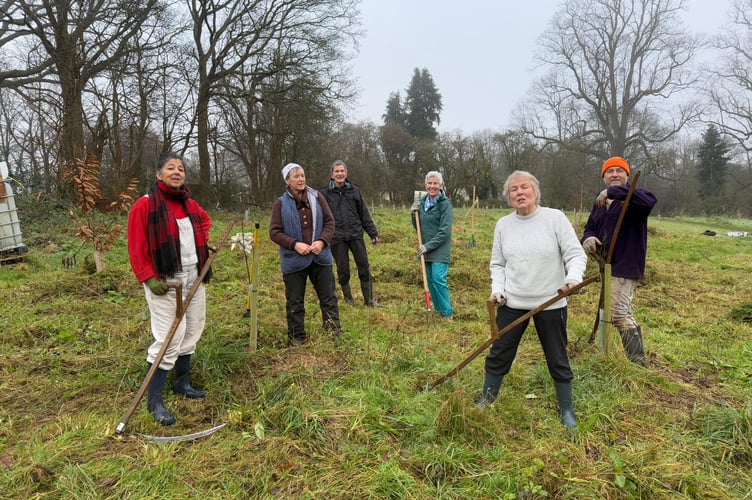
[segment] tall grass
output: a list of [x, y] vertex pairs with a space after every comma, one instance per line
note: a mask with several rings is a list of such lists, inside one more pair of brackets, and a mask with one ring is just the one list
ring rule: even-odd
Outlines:
[[[456, 208], [453, 257], [449, 280], [456, 322], [448, 324], [426, 314], [415, 240], [407, 210], [372, 207], [381, 235], [379, 246], [368, 247], [381, 309], [364, 308], [355, 277], [356, 306], [340, 303], [344, 335], [335, 342], [323, 330], [313, 290], [308, 291], [306, 320], [310, 343], [287, 349], [284, 298], [276, 247], [267, 239], [268, 212], [252, 212], [249, 222], [261, 221], [258, 289], [259, 347], [251, 351], [249, 319], [245, 317], [248, 277], [244, 256], [225, 248], [218, 254], [208, 295], [208, 325], [195, 357], [194, 382], [210, 392], [205, 401], [187, 400], [165, 393], [166, 404], [179, 420], [167, 429], [154, 423], [143, 404], [129, 422], [125, 437], [113, 432], [143, 379], [145, 350], [150, 342], [148, 312], [140, 288], [130, 272], [124, 239], [108, 254], [106, 272], [96, 276], [85, 271], [81, 252], [75, 269], [63, 269], [61, 259], [79, 248], [63, 210], [46, 216], [42, 206], [21, 206], [22, 228], [30, 253], [24, 262], [0, 267], [3, 294], [0, 342], [0, 498], [541, 498], [743, 498], [752, 496], [752, 387], [752, 330], [748, 320], [752, 239], [724, 237], [727, 231], [752, 231], [750, 220], [657, 218], [651, 219], [647, 280], [636, 292], [635, 311], [643, 326], [650, 365], [646, 370], [627, 362], [616, 344], [605, 354], [588, 342], [598, 298], [597, 283], [570, 300], [569, 331], [578, 431], [569, 433], [559, 422], [555, 396], [535, 334], [528, 331], [496, 404], [482, 411], [474, 406], [482, 381], [483, 355], [434, 390], [422, 388], [454, 367], [490, 335], [485, 304], [489, 291], [488, 260], [494, 222], [507, 211], [478, 210], [473, 234], [468, 209]], [[181, 435], [222, 423], [228, 427], [206, 439], [159, 445], [134, 434]], [[216, 236], [237, 216], [213, 213]], [[571, 217], [580, 230], [583, 215]], [[708, 228], [721, 236], [702, 236]]]

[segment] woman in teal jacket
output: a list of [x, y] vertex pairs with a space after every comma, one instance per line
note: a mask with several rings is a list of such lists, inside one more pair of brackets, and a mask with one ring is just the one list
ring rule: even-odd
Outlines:
[[417, 213], [420, 218], [421, 240], [422, 244], [418, 248], [418, 259], [423, 254], [426, 265], [426, 276], [429, 290], [434, 307], [440, 314], [443, 319], [451, 322], [453, 318], [453, 310], [451, 305], [447, 278], [451, 253], [451, 239], [453, 219], [453, 207], [443, 191], [444, 186], [443, 177], [437, 170], [426, 173], [425, 182], [426, 194], [413, 206], [412, 217], [413, 227], [417, 227], [415, 217]]

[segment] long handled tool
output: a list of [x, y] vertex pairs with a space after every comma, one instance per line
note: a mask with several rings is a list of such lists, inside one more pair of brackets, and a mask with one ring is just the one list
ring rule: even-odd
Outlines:
[[[501, 330], [497, 330], [494, 317], [492, 321], [492, 329], [494, 332], [490, 339], [486, 341], [476, 349], [463, 361], [455, 367], [450, 370], [443, 376], [423, 388], [429, 390], [443, 383], [448, 379], [456, 374], [490, 346], [500, 337], [512, 329], [561, 299], [573, 293], [598, 279], [597, 275], [588, 278], [578, 284], [558, 293], [555, 297], [552, 298], [521, 316]], [[489, 312], [492, 317], [493, 303], [489, 301]]]
[[[430, 295], [427, 278], [425, 258], [424, 254], [420, 254], [420, 258], [424, 291], [425, 302], [426, 312], [431, 313]], [[418, 242], [419, 246], [423, 245], [422, 241], [420, 221], [420, 215], [418, 211], [414, 212], [416, 223]]]
[[[610, 310], [601, 312], [607, 302], [610, 306], [610, 287], [611, 261], [623, 220], [640, 176], [641, 171], [638, 170], [635, 174], [630, 185], [627, 195], [624, 200], [610, 242], [606, 258], [604, 261], [598, 255], [594, 256], [599, 263], [601, 278], [601, 287], [598, 307], [597, 309], [593, 328], [588, 343], [593, 343], [600, 324], [600, 317], [603, 313], [605, 321], [610, 321]], [[604, 350], [607, 350], [609, 341], [603, 340]]]
[[490, 325], [490, 338], [494, 338], [498, 332], [498, 328], [496, 322], [496, 311], [495, 306], [498, 304], [494, 301], [490, 299], [487, 303], [487, 307], [489, 315]]
[[[214, 247], [210, 247], [211, 252], [207, 260], [201, 270], [196, 280], [191, 287], [185, 299], [182, 299], [182, 290], [177, 290], [176, 317], [166, 335], [163, 344], [136, 395], [132, 401], [130, 406], [122, 418], [115, 430], [116, 434], [123, 434], [127, 423], [133, 414], [148, 388], [171, 341], [181, 322], [190, 303], [210, 268], [219, 250], [225, 242], [234, 224], [231, 222], [220, 239], [219, 244]], [[195, 439], [191, 434], [187, 436], [177, 437], [172, 441]], [[223, 426], [219, 426], [214, 430], [217, 430]], [[151, 438], [151, 437], [142, 435], [142, 437]], [[207, 434], [198, 433], [202, 435]]]

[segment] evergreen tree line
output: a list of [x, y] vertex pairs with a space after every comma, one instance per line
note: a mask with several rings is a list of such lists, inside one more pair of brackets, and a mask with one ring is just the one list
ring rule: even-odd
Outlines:
[[[9, 2], [0, 12], [5, 34], [0, 41], [0, 159], [8, 162], [12, 177], [29, 191], [64, 200], [69, 196], [65, 173], [76, 160], [93, 154], [99, 161], [103, 198], [113, 199], [136, 178], [143, 193], [153, 180], [152, 167], [159, 156], [171, 150], [187, 156], [190, 186], [205, 205], [230, 209], [268, 205], [283, 190], [280, 168], [289, 161], [303, 164], [312, 187], [325, 185], [332, 160], [342, 159], [372, 205], [408, 206], [428, 170], [443, 172], [447, 193], [458, 206], [468, 205], [474, 191], [480, 206], [500, 206], [500, 185], [512, 170], [530, 170], [541, 180], [544, 205], [586, 211], [602, 185], [599, 176], [601, 162], [610, 155], [623, 155], [642, 174], [640, 182], [659, 196], [658, 213], [752, 215], [752, 198], [745, 193], [752, 182], [750, 85], [752, 44], [752, 0], [731, 0], [727, 24], [719, 34], [705, 38], [687, 31], [680, 22], [685, 0], [633, 0], [629, 2], [567, 0], [539, 40], [538, 63], [545, 69], [504, 130], [439, 132], [443, 97], [428, 68], [416, 67], [404, 90], [396, 90], [386, 99], [381, 123], [348, 121], [347, 112], [358, 92], [347, 65], [352, 60], [362, 29], [357, 0], [258, 1], [221, 3], [105, 0], [71, 3], [47, 0], [39, 2]], [[713, 65], [700, 68], [699, 55], [714, 53]]]

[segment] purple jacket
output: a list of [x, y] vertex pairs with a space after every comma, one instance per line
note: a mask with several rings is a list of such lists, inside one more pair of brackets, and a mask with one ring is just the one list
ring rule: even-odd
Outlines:
[[[612, 276], [616, 277], [639, 280], [644, 278], [647, 246], [647, 219], [657, 200], [653, 193], [643, 188], [635, 188], [619, 232], [611, 261], [612, 269]], [[597, 237], [602, 243], [602, 254], [605, 258], [621, 210], [622, 202], [626, 197], [629, 190], [628, 186], [612, 186], [608, 188], [607, 195], [609, 199], [614, 200], [608, 208], [594, 205], [584, 230], [582, 241], [592, 236]]]

